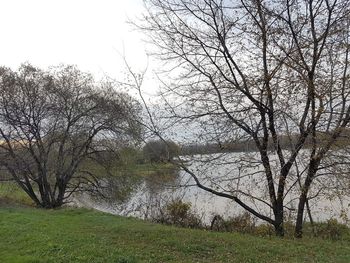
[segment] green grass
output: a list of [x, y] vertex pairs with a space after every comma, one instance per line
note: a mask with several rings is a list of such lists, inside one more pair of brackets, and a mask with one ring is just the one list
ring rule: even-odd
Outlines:
[[25, 192], [17, 186], [15, 182], [0, 182], [0, 205], [11, 205], [13, 204], [29, 206], [33, 206], [34, 204], [33, 202]]
[[[132, 162], [120, 163], [116, 162], [111, 165], [109, 172], [116, 176], [135, 176], [139, 177], [156, 176], [161, 176], [168, 173], [173, 171], [177, 169], [175, 165], [171, 163], [152, 163], [148, 162], [144, 163], [138, 163]], [[105, 177], [107, 173], [106, 169], [104, 166], [92, 161], [85, 161], [82, 170], [88, 170], [96, 176], [99, 177]]]
[[283, 240], [276, 238], [262, 238], [234, 233], [222, 233], [178, 228], [169, 226], [159, 225], [134, 219], [120, 217], [83, 209], [72, 209], [46, 210], [23, 207], [0, 207], [0, 262], [4, 263], [11, 262], [102, 262], [235, 262], [331, 262], [350, 262], [350, 244], [345, 241], [330, 241], [318, 239], [288, 240]]
[[176, 167], [174, 164], [170, 163], [146, 163], [142, 164], [135, 164], [131, 166], [130, 166], [126, 169], [132, 171], [136, 174], [143, 176], [156, 175], [160, 175], [167, 174], [167, 171], [171, 171], [177, 168]]

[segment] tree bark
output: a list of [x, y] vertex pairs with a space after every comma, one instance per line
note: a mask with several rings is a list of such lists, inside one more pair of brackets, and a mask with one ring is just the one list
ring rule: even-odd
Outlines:
[[294, 234], [296, 238], [302, 238], [303, 232], [303, 218], [305, 206], [308, 199], [307, 198], [308, 192], [310, 188], [310, 186], [316, 173], [317, 168], [320, 161], [321, 160], [313, 158], [310, 162], [308, 173], [303, 186], [302, 189], [299, 199], [298, 209], [296, 223], [295, 229], [295, 233]]

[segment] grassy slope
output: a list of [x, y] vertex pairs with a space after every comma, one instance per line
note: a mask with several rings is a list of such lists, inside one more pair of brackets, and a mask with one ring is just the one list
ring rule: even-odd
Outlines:
[[6, 204], [19, 204], [27, 206], [32, 206], [35, 204], [34, 203], [25, 192], [16, 185], [15, 182], [0, 182], [0, 206]]
[[120, 217], [83, 209], [42, 210], [29, 207], [30, 201], [20, 189], [12, 183], [0, 183], [0, 263], [16, 262], [125, 262], [257, 262], [350, 262], [350, 245], [348, 241], [328, 241], [319, 239], [285, 240], [274, 238], [261, 238], [243, 234], [209, 232], [202, 230], [192, 230], [154, 224], [134, 219]]
[[3, 205], [0, 209], [0, 262], [121, 262], [253, 262], [350, 262], [350, 244], [344, 241], [308, 240], [282, 240], [275, 238], [260, 238], [252, 236], [228, 233], [219, 233], [200, 230], [192, 230], [154, 224], [134, 219], [120, 217], [83, 209], [66, 209], [46, 211], [39, 209], [10, 206]]

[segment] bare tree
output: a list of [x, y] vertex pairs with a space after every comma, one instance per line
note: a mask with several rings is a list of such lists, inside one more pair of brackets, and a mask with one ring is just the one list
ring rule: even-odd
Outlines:
[[[350, 105], [348, 97], [350, 93], [348, 65], [350, 44], [349, 40], [350, 4], [348, 0], [322, 0], [318, 1], [288, 0], [282, 2], [253, 0], [232, 1], [228, 0], [145, 0], [147, 12], [138, 28], [149, 35], [151, 42], [158, 48], [153, 53], [170, 67], [166, 72], [169, 81], [165, 82], [162, 95], [168, 110], [168, 120], [191, 128], [192, 133], [199, 130], [201, 142], [216, 142], [220, 144], [238, 141], [254, 141], [260, 169], [255, 172], [245, 166], [244, 161], [251, 167], [253, 162], [248, 162], [249, 153], [234, 162], [241, 167], [227, 173], [236, 186], [243, 177], [262, 182], [268, 196], [255, 196], [244, 187], [229, 187], [219, 183], [217, 174], [211, 181], [186, 165], [181, 166], [194, 180], [197, 186], [216, 195], [231, 199], [257, 217], [273, 225], [277, 235], [284, 236], [284, 221], [286, 205], [286, 196], [299, 185], [299, 193], [296, 217], [295, 237], [301, 237], [304, 211], [311, 190], [325, 158], [331, 151], [344, 130], [348, 127], [350, 119]], [[262, 212], [248, 202], [248, 198], [272, 210], [272, 215]], [[298, 159], [304, 164], [303, 171], [296, 172]], [[162, 136], [152, 122], [150, 126], [157, 136]], [[288, 149], [281, 144], [282, 138], [289, 141]], [[330, 165], [337, 165], [337, 161], [328, 158], [326, 162], [333, 161]]]
[[164, 142], [161, 140], [149, 140], [144, 146], [142, 150], [145, 159], [152, 162], [170, 162], [175, 156], [179, 155], [180, 151], [180, 147], [175, 143], [171, 141], [168, 141]]
[[131, 140], [140, 134], [140, 129], [136, 122], [140, 105], [125, 93], [116, 92], [110, 83], [96, 83], [91, 75], [82, 72], [72, 66], [61, 66], [44, 71], [27, 64], [25, 64], [16, 72], [4, 67], [0, 68], [0, 152], [1, 156], [0, 163], [37, 205], [46, 208], [60, 207], [74, 191], [80, 187], [89, 174], [80, 172], [82, 163], [92, 154], [102, 150], [103, 146], [99, 142], [106, 138], [121, 141]]

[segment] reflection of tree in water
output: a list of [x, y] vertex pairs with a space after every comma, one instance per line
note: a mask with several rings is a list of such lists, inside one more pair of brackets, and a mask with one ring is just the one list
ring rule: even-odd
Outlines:
[[130, 172], [124, 171], [121, 175], [108, 178], [106, 178], [106, 186], [103, 191], [103, 196], [101, 197], [114, 204], [119, 204], [127, 202], [135, 191], [137, 191], [142, 183], [142, 179], [139, 177], [129, 173]]
[[89, 186], [89, 198], [92, 202], [100, 205], [114, 207], [113, 209], [116, 209], [128, 214], [132, 212], [143, 210], [142, 214], [147, 214], [146, 210], [150, 210], [148, 208], [157, 206], [161, 199], [166, 197], [169, 198], [169, 193], [176, 189], [179, 182], [179, 170], [174, 167], [163, 167], [152, 170], [145, 174], [141, 174], [126, 170], [119, 171], [118, 174], [110, 175], [98, 180]]
[[176, 187], [179, 183], [179, 169], [175, 167], [170, 167], [159, 169], [158, 169], [153, 173], [152, 173], [144, 178], [145, 185], [147, 190], [151, 193], [155, 194], [160, 193], [168, 188], [172, 188]]
[[147, 219], [151, 219], [158, 213], [160, 208], [175, 198], [179, 198], [178, 193], [178, 187], [180, 183], [180, 172], [176, 167], [164, 168], [152, 170], [152, 172], [142, 177], [138, 185], [130, 196], [128, 200], [119, 206], [119, 214], [137, 217]]

